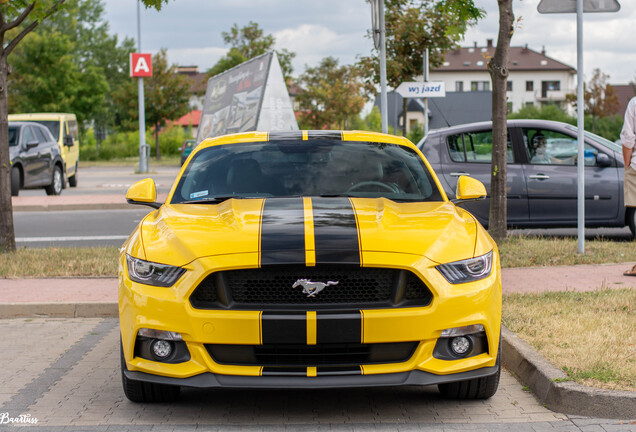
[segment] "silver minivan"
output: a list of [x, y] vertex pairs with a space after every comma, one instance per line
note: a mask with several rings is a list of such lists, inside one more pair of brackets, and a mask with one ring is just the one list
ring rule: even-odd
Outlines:
[[[577, 127], [565, 123], [543, 120], [508, 120], [507, 187], [508, 226], [522, 228], [577, 227]], [[623, 201], [623, 178], [624, 166], [621, 146], [594, 134], [586, 132], [584, 156], [585, 160], [585, 219], [587, 227], [618, 227], [629, 226], [634, 235], [636, 232], [636, 213], [633, 208], [625, 209]], [[447, 194], [454, 195], [458, 177], [462, 175], [469, 175], [481, 181], [490, 190], [491, 172], [492, 122], [482, 122], [460, 125], [432, 131], [417, 144], [440, 177]], [[472, 212], [483, 225], [488, 226], [489, 210], [489, 198], [461, 205]]]

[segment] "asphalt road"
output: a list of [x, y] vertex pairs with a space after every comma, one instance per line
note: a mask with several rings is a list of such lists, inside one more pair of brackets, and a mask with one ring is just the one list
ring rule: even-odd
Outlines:
[[436, 387], [388, 387], [382, 388], [323, 390], [185, 389], [179, 402], [167, 404], [139, 404], [128, 402], [121, 387], [119, 359], [119, 327], [116, 319], [36, 319], [0, 320], [0, 331], [3, 336], [3, 348], [0, 352], [0, 422], [3, 417], [15, 419], [22, 415], [38, 424], [14, 424], [34, 430], [50, 432], [165, 431], [315, 431], [417, 431], [421, 430], [452, 431], [636, 431], [634, 420], [605, 420], [555, 413], [540, 405], [508, 372], [504, 371], [497, 393], [491, 399], [478, 401], [457, 401], [441, 399]]
[[70, 211], [20, 212], [14, 213], [14, 223], [17, 247], [66, 247], [121, 246], [124, 241], [143, 217], [152, 209], [148, 207], [136, 207], [130, 210], [92, 210]]

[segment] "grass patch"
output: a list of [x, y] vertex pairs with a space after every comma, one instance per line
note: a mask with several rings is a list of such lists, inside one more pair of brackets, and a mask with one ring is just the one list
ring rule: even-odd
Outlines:
[[617, 242], [603, 239], [587, 240], [585, 244], [585, 254], [578, 254], [578, 240], [573, 238], [534, 237], [518, 236], [512, 236], [498, 244], [500, 250], [502, 267], [521, 267], [611, 263], [634, 261], [636, 242]]
[[599, 291], [583, 292], [557, 292], [537, 294], [512, 294], [504, 296], [503, 307], [503, 321], [506, 326], [527, 342], [547, 359], [567, 373], [572, 380], [585, 385], [609, 389], [636, 391], [636, 307], [636, 289], [604, 289]]
[[93, 247], [89, 248], [22, 248], [14, 252], [8, 252], [0, 253], [0, 277], [10, 278], [29, 277], [117, 277], [118, 265], [118, 249], [114, 247]]

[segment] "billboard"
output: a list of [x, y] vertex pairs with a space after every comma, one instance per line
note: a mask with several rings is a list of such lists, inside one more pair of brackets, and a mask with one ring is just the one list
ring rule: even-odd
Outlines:
[[206, 138], [233, 133], [251, 131], [270, 131], [299, 130], [279, 63], [276, 54], [272, 52], [254, 58], [218, 75], [211, 77], [208, 81], [203, 109], [197, 136], [197, 144]]

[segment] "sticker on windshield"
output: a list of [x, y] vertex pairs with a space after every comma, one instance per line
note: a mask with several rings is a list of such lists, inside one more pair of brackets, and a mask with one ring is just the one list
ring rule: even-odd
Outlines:
[[205, 196], [209, 195], [208, 194], [208, 190], [203, 190], [205, 191], [201, 191], [193, 193], [190, 194], [190, 199], [193, 199]]

